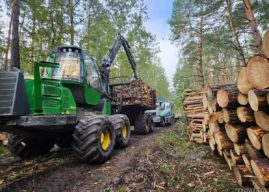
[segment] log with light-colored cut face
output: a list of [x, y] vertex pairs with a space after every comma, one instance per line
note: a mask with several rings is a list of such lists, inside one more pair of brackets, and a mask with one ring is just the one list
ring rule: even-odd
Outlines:
[[242, 144], [240, 144], [234, 143], [234, 150], [237, 155], [242, 155], [247, 153], [247, 151], [246, 147], [244, 143]]
[[244, 94], [247, 94], [249, 90], [251, 90], [253, 88], [252, 85], [248, 82], [247, 73], [247, 68], [245, 67], [243, 67], [239, 72], [237, 79], [237, 86], [239, 91]]
[[260, 110], [266, 106], [267, 106], [267, 92], [269, 91], [268, 89], [264, 90], [257, 90], [253, 89], [248, 92], [248, 99], [250, 107], [255, 111], [256, 111]]
[[217, 151], [220, 156], [223, 156], [223, 152], [221, 148], [217, 145]]
[[254, 178], [251, 178], [252, 186], [253, 184], [254, 189], [258, 190], [256, 191], [266, 192], [269, 190], [263, 186], [259, 183], [258, 179]]
[[247, 65], [247, 75], [249, 83], [255, 88], [258, 89], [264, 89], [269, 87], [269, 62], [267, 58], [260, 56], [254, 56], [250, 58]]
[[246, 137], [246, 128], [242, 125], [241, 124], [235, 125], [231, 125], [233, 124], [226, 123], [225, 125], [225, 129], [228, 136], [231, 141], [235, 143], [243, 143]]
[[232, 168], [234, 165], [232, 162], [232, 160], [230, 156], [231, 155], [226, 154], [228, 153], [223, 152], [223, 155], [227, 164], [228, 164], [229, 169], [232, 170]]
[[233, 164], [236, 165], [243, 164], [244, 163], [242, 157], [243, 156], [237, 155], [234, 150], [235, 149], [230, 149], [230, 154], [232, 161]]
[[265, 133], [265, 131], [258, 126], [253, 126], [248, 128], [247, 129], [247, 134], [250, 141], [255, 148], [259, 150], [262, 149], [262, 137]]
[[237, 115], [237, 111], [235, 110], [229, 110], [225, 108], [223, 108], [222, 111], [223, 115], [223, 119], [225, 123], [230, 123], [234, 124], [239, 123], [241, 122], [238, 117]]
[[247, 94], [245, 94], [239, 93], [237, 99], [237, 100], [240, 105], [247, 105], [248, 103], [248, 101]]
[[254, 173], [261, 184], [266, 187], [269, 187], [269, 160], [266, 158], [263, 159], [251, 160], [251, 165]]
[[245, 144], [249, 157], [252, 159], [256, 159], [263, 158], [265, 157], [264, 153], [260, 150], [258, 150], [247, 140], [246, 139]]
[[261, 111], [257, 111], [253, 113], [255, 114], [254, 115], [256, 123], [259, 127], [266, 131], [269, 131], [269, 114], [265, 113], [267, 112]]
[[217, 101], [220, 107], [228, 107], [230, 105], [238, 104], [237, 99], [239, 91], [238, 90], [236, 86], [234, 85], [230, 85], [232, 86], [222, 88], [217, 91]]
[[269, 157], [269, 133], [265, 134], [264, 134], [262, 138], [262, 148], [266, 156]]
[[218, 124], [216, 121], [215, 122], [209, 123], [209, 132], [210, 132], [213, 137], [214, 135], [214, 134], [222, 130], [223, 130], [223, 126]]
[[215, 133], [214, 137], [218, 147], [221, 149], [219, 150], [227, 149], [231, 149], [233, 148], [233, 144], [232, 142], [226, 134], [222, 132], [218, 132], [216, 133]]
[[240, 121], [244, 123], [249, 122], [253, 122], [254, 120], [254, 113], [250, 107], [240, 106], [242, 107], [238, 107], [237, 110], [237, 116]]
[[253, 172], [252, 169], [250, 161], [251, 160], [248, 154], [243, 154], [242, 157], [244, 163], [247, 168], [250, 172]]
[[250, 174], [250, 173], [248, 169], [245, 165], [237, 165], [233, 167], [233, 173], [237, 181], [237, 183], [241, 186], [248, 186], [251, 182], [250, 178], [246, 176]]
[[262, 44], [262, 50], [266, 57], [269, 58], [269, 30], [267, 30], [264, 35], [263, 37]]
[[215, 152], [217, 150], [216, 147], [216, 143], [213, 135], [209, 134], [209, 144], [211, 151]]

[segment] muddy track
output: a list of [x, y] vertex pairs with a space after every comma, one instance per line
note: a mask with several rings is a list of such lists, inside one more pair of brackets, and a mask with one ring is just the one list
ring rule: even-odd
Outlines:
[[102, 165], [91, 165], [85, 164], [76, 159], [70, 149], [63, 151], [53, 152], [47, 155], [37, 158], [21, 161], [18, 159], [11, 157], [2, 157], [0, 160], [0, 190], [3, 191], [89, 191], [100, 191], [104, 186], [100, 185], [100, 183], [106, 180], [110, 182], [117, 175], [130, 169], [135, 158], [143, 148], [145, 143], [152, 140], [155, 137], [169, 130], [172, 127], [167, 127], [163, 128], [155, 128], [154, 132], [148, 135], [136, 135], [132, 134], [130, 146], [124, 149], [115, 149], [110, 160]]

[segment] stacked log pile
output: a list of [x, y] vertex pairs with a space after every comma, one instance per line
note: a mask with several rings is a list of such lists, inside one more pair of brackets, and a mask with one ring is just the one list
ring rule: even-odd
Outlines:
[[212, 151], [216, 152], [225, 159], [229, 167], [233, 172], [240, 186], [247, 186], [251, 185], [258, 190], [265, 191], [269, 188], [269, 101], [269, 30], [264, 34], [263, 43], [263, 52], [250, 58], [247, 63], [247, 67], [243, 67], [238, 74], [237, 84], [214, 86], [206, 88], [204, 95], [204, 106], [207, 106], [209, 117], [209, 144]]
[[185, 98], [183, 103], [188, 123], [188, 133], [190, 140], [199, 143], [207, 143], [208, 141], [208, 122], [209, 118], [208, 113], [205, 106], [204, 107], [203, 96], [203, 91], [199, 90], [185, 90]]
[[122, 106], [129, 105], [141, 105], [146, 107], [147, 108], [155, 108], [156, 100], [156, 95], [155, 90], [154, 90], [143, 81], [141, 80], [133, 80], [130, 82], [126, 83], [112, 84], [110, 85], [110, 89], [112, 97], [112, 105], [124, 105]]

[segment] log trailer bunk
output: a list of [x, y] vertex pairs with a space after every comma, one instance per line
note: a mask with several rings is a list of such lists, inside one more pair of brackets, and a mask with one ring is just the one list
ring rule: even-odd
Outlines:
[[[100, 68], [90, 56], [85, 51], [78, 47], [74, 46], [61, 46], [56, 48], [50, 53], [46, 62], [38, 62], [34, 63], [34, 79], [27, 79], [19, 70], [15, 69], [8, 71], [0, 71], [0, 130], [8, 133], [9, 147], [11, 152], [22, 159], [47, 153], [56, 144], [61, 147], [67, 147], [72, 145], [74, 151], [78, 158], [88, 163], [101, 163], [107, 160], [110, 156], [114, 147], [124, 147], [128, 146], [130, 139], [130, 122], [128, 117], [123, 114], [114, 114], [122, 107], [118, 105], [111, 105], [111, 97], [109, 85], [109, 74], [110, 68], [119, 50], [123, 46], [134, 74], [134, 78], [137, 79], [136, 64], [127, 41], [124, 37], [118, 34], [108, 54], [104, 59]], [[138, 116], [143, 123], [139, 127], [135, 126], [135, 130], [139, 129], [138, 133], [148, 133], [150, 116], [133, 114], [130, 116]], [[138, 105], [135, 113], [143, 114], [146, 106]], [[130, 110], [125, 110], [129, 114]]]

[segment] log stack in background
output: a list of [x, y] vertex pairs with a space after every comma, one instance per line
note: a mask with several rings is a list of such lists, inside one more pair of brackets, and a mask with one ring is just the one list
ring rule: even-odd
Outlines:
[[188, 123], [188, 133], [190, 140], [199, 143], [207, 143], [208, 141], [208, 122], [209, 116], [203, 101], [203, 91], [199, 90], [185, 90], [185, 98], [183, 103]]
[[148, 108], [155, 108], [156, 102], [156, 95], [155, 90], [154, 90], [143, 81], [139, 79], [137, 80], [132, 80], [131, 82], [114, 84], [110, 84], [110, 88], [112, 99], [112, 105], [124, 105], [122, 106], [131, 105], [140, 105], [144, 106]]
[[262, 191], [266, 191], [269, 186], [269, 29], [265, 34], [263, 40], [263, 53], [253, 56], [248, 60], [247, 67], [243, 67], [238, 74], [237, 84], [213, 86], [208, 86], [203, 93], [204, 103], [208, 111], [209, 117], [209, 133], [208, 131], [209, 144], [212, 151], [219, 153], [219, 155], [224, 157], [229, 167], [233, 172], [240, 186], [248, 186], [252, 184], [253, 187]]

